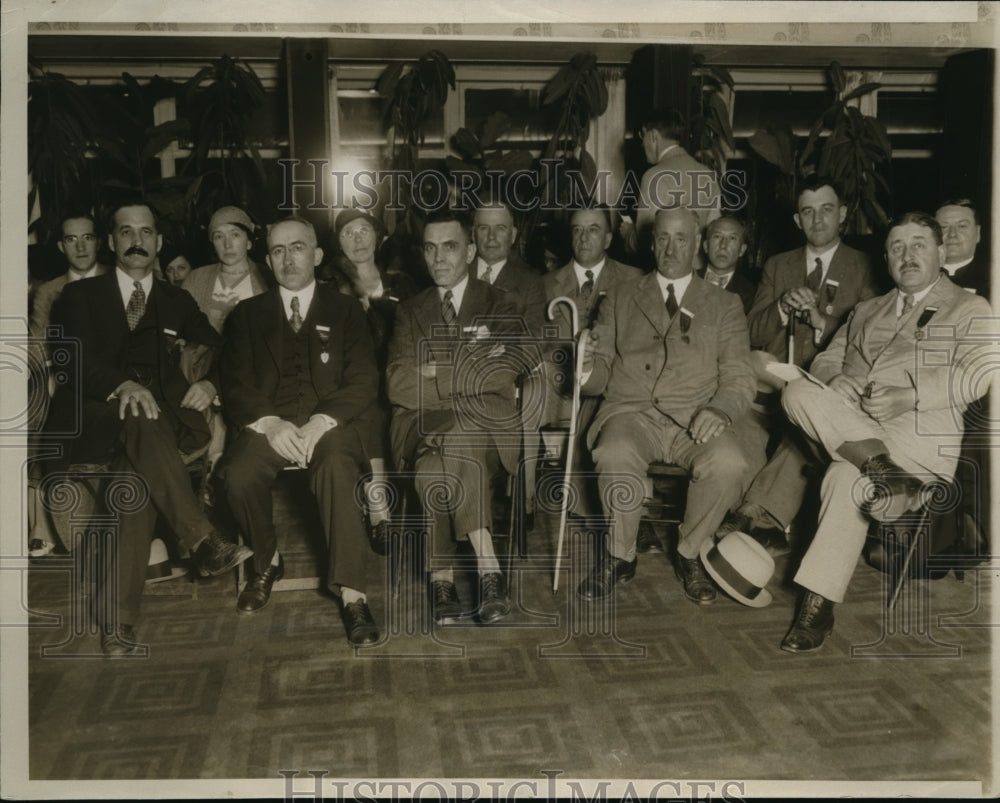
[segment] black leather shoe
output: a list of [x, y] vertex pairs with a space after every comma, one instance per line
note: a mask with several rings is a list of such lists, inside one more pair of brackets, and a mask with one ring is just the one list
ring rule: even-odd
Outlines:
[[867, 459], [862, 466], [862, 473], [869, 477], [873, 483], [872, 500], [867, 503], [865, 512], [877, 521], [893, 521], [908, 512], [918, 510], [922, 504], [921, 493], [923, 485], [921, 480], [903, 469], [892, 461], [889, 455], [883, 453]]
[[807, 591], [802, 599], [796, 619], [780, 645], [782, 650], [794, 653], [810, 653], [820, 649], [832, 631], [834, 624], [833, 602], [811, 591]]
[[104, 655], [110, 657], [120, 657], [134, 654], [137, 650], [137, 641], [135, 629], [132, 625], [120, 624], [113, 633], [103, 633], [101, 640], [101, 647]]
[[685, 594], [688, 599], [700, 605], [708, 605], [715, 601], [717, 593], [713, 582], [705, 570], [699, 558], [688, 559], [678, 554], [675, 563], [675, 571], [678, 577], [683, 582]]
[[478, 610], [478, 619], [484, 623], [490, 623], [500, 620], [509, 614], [510, 610], [509, 602], [507, 598], [506, 584], [503, 575], [498, 572], [485, 574], [480, 577], [480, 602]]
[[607, 596], [612, 593], [616, 583], [626, 584], [634, 578], [637, 564], [636, 558], [629, 562], [606, 553], [598, 560], [590, 575], [581, 582], [577, 590], [577, 595], [581, 598], [589, 601]]
[[354, 645], [374, 644], [379, 638], [378, 628], [365, 600], [360, 600], [342, 606], [342, 617], [349, 642]]
[[653, 525], [648, 522], [641, 522], [637, 533], [636, 550], [639, 554], [656, 553], [663, 553], [663, 547]]
[[222, 574], [232, 569], [252, 556], [253, 552], [247, 547], [234, 544], [224, 540], [218, 533], [214, 531], [203, 540], [194, 551], [194, 560], [202, 577], [215, 576]]
[[237, 604], [237, 610], [242, 613], [252, 613], [258, 611], [268, 603], [274, 582], [282, 578], [284, 574], [283, 556], [279, 556], [278, 565], [269, 565], [264, 572], [249, 579], [245, 587], [239, 596]]
[[448, 620], [459, 618], [464, 614], [454, 583], [446, 581], [432, 581], [430, 590], [432, 613], [435, 622], [442, 625]]
[[388, 520], [383, 520], [373, 525], [369, 524], [369, 535], [371, 547], [375, 553], [381, 556], [387, 556], [389, 551], [390, 529]]

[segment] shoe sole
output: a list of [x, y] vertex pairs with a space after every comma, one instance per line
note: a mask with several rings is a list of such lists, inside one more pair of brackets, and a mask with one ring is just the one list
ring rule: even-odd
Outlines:
[[510, 615], [510, 608], [508, 604], [503, 610], [487, 617], [483, 616], [481, 613], [477, 612], [477, 617], [480, 622], [484, 624], [491, 624], [500, 620]]
[[152, 585], [177, 579], [187, 575], [188, 571], [180, 567], [173, 567], [170, 574], [160, 576], [156, 576], [151, 578], [147, 577], [145, 581], [145, 585]]
[[230, 571], [249, 558], [253, 556], [253, 551], [245, 547], [241, 547], [234, 559], [223, 567], [213, 571], [209, 571], [205, 569], [199, 569], [199, 573], [201, 577], [213, 577], [218, 576]]
[[634, 579], [635, 575], [633, 572], [633, 574], [617, 579], [613, 585], [612, 589], [608, 593], [600, 595], [590, 596], [580, 593], [579, 589], [575, 592], [578, 598], [588, 602], [604, 599], [613, 595], [614, 591], [614, 586], [619, 585], [626, 585]]

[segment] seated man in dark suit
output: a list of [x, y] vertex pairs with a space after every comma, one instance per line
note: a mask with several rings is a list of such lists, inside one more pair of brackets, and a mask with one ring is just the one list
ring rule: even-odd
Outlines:
[[462, 615], [451, 563], [456, 548], [449, 529], [457, 539], [467, 539], [476, 553], [480, 587], [479, 620], [489, 624], [509, 614], [506, 584], [492, 544], [491, 477], [501, 465], [509, 472], [516, 471], [522, 434], [514, 398], [515, 379], [523, 366], [510, 335], [529, 335], [511, 295], [473, 277], [475, 254], [470, 221], [460, 214], [446, 210], [428, 217], [423, 231], [424, 259], [436, 285], [399, 304], [390, 345], [387, 373], [388, 397], [394, 408], [390, 432], [393, 454], [398, 466], [404, 462], [416, 472], [415, 486], [423, 499], [442, 483], [447, 491], [446, 523], [439, 521], [434, 532], [434, 559], [447, 565], [432, 571], [430, 591], [434, 619], [440, 623]]
[[[868, 256], [842, 243], [839, 230], [847, 214], [839, 188], [829, 179], [811, 175], [799, 188], [795, 221], [805, 236], [806, 246], [776, 255], [767, 260], [751, 309], [747, 316], [758, 391], [752, 414], [741, 422], [742, 435], [766, 442], [769, 433], [784, 423], [774, 390], [784, 385], [765, 368], [769, 362], [789, 361], [787, 327], [792, 316], [797, 323], [794, 333], [792, 363], [808, 370], [814, 356], [828, 344], [843, 321], [860, 301], [873, 297], [877, 291]], [[805, 497], [809, 479], [803, 470], [809, 463], [808, 450], [795, 433], [782, 438], [773, 455], [753, 481], [737, 511], [726, 520], [717, 537], [735, 528], [751, 534], [777, 552], [788, 552], [786, 534]]]
[[[613, 237], [612, 215], [609, 207], [580, 208], [572, 213], [570, 223], [572, 261], [543, 277], [547, 303], [558, 297], [567, 297], [577, 305], [578, 325], [581, 329], [591, 328], [609, 291], [618, 284], [637, 280], [643, 275], [637, 268], [620, 263], [608, 256], [607, 251]], [[566, 426], [571, 420], [573, 364], [570, 351], [553, 349], [549, 353], [545, 368], [549, 383], [545, 419], [548, 424]], [[581, 482], [581, 472], [592, 471], [592, 464], [586, 449], [585, 436], [600, 401], [598, 396], [581, 397], [577, 420], [577, 442], [574, 448], [573, 480]], [[558, 304], [553, 311], [561, 342], [569, 341], [573, 337], [571, 314], [566, 304]], [[574, 496], [577, 506], [572, 512], [586, 512], [589, 495], [584, 482]], [[565, 377], [560, 383], [555, 380]]]
[[283, 575], [283, 561], [278, 551], [272, 515], [271, 484], [280, 470], [292, 464], [308, 470], [309, 488], [316, 499], [329, 552], [327, 587], [342, 599], [342, 615], [348, 640], [355, 645], [374, 643], [380, 637], [365, 596], [368, 542], [362, 513], [355, 501], [355, 488], [367, 466], [357, 419], [377, 402], [378, 376], [371, 337], [360, 302], [340, 293], [335, 285], [317, 285], [314, 272], [322, 257], [313, 226], [305, 219], [287, 218], [269, 226], [267, 260], [280, 286], [240, 302], [230, 316], [221, 368], [223, 406], [232, 424], [241, 431], [228, 451], [222, 471], [229, 505], [240, 527], [255, 549], [254, 574], [237, 601], [238, 611], [252, 614], [268, 603], [273, 583]]
[[706, 267], [698, 271], [699, 276], [709, 282], [736, 294], [740, 297], [745, 313], [749, 313], [757, 287], [737, 269], [738, 262], [747, 250], [745, 225], [736, 217], [727, 213], [714, 220], [707, 226], [703, 240], [703, 248], [708, 261]]
[[[250, 550], [223, 541], [200, 508], [178, 449], [190, 453], [207, 444], [209, 435], [204, 412], [215, 396], [218, 383], [214, 366], [205, 379], [189, 385], [179, 366], [180, 341], [217, 347], [221, 340], [187, 292], [153, 278], [153, 265], [162, 242], [151, 206], [139, 200], [116, 208], [111, 217], [110, 244], [116, 260], [116, 269], [103, 275], [67, 284], [53, 311], [54, 320], [63, 324], [65, 337], [80, 338], [80, 387], [82, 434], [68, 445], [67, 463], [104, 462], [110, 456], [116, 469], [134, 472], [148, 488], [150, 503], [133, 512], [120, 514], [118, 538], [118, 579], [107, 577], [105, 588], [118, 612], [118, 626], [105, 632], [101, 647], [108, 656], [135, 653], [135, 633], [156, 513], [161, 515], [184, 547], [190, 550], [203, 576], [222, 574], [250, 556]], [[75, 405], [76, 397], [63, 400]]]
[[600, 555], [591, 575], [581, 582], [576, 594], [589, 601], [613, 594], [615, 584], [633, 579], [636, 568], [636, 541], [647, 485], [646, 476], [650, 462], [661, 461], [679, 463], [691, 472], [684, 516], [679, 528], [676, 570], [687, 598], [698, 604], [711, 604], [717, 593], [698, 556], [701, 548], [745, 489], [751, 472], [763, 459], [752, 457], [734, 435], [732, 425], [746, 413], [754, 391], [746, 321], [738, 297], [693, 275], [693, 263], [700, 244], [697, 213], [685, 208], [657, 211], [653, 222], [654, 252], [658, 270], [635, 281], [621, 283], [610, 290], [587, 346], [589, 369], [582, 390], [588, 394], [605, 394], [587, 436], [594, 455], [602, 501], [612, 528], [607, 552]]

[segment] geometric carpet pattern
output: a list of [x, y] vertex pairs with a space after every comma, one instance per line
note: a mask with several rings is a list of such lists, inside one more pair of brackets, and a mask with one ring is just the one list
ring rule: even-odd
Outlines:
[[[934, 581], [910, 581], [893, 615], [885, 614], [885, 577], [861, 563], [844, 602], [836, 607], [836, 629], [821, 652], [792, 656], [777, 649], [793, 615], [796, 589], [772, 580], [773, 604], [754, 610], [723, 596], [704, 608], [688, 602], [664, 554], [641, 555], [634, 582], [621, 587], [612, 604], [589, 607], [575, 599], [574, 585], [587, 569], [587, 543], [572, 538], [558, 592], [553, 595], [547, 554], [552, 522], [541, 522], [529, 538], [529, 558], [514, 561], [511, 617], [490, 628], [466, 622], [439, 629], [426, 621], [423, 581], [404, 564], [402, 584], [394, 597], [384, 558], [370, 561], [369, 602], [385, 638], [371, 648], [355, 650], [347, 644], [334, 599], [321, 589], [274, 592], [269, 606], [250, 617], [236, 613], [234, 577], [174, 581], [147, 588], [137, 635], [149, 648], [146, 658], [111, 661], [99, 658], [99, 636], [74, 625], [67, 558], [43, 558], [30, 569], [25, 604], [32, 613], [28, 682], [30, 779], [280, 779], [282, 770], [299, 772], [299, 787], [317, 770], [332, 778], [543, 778], [546, 770], [571, 778], [727, 778], [834, 781], [976, 781], [990, 785], [992, 744], [990, 576], [996, 566]], [[309, 555], [310, 546], [280, 534], [283, 549]]]

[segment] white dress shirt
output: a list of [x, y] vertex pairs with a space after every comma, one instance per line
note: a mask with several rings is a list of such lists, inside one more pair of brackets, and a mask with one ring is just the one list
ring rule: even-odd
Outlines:
[[[506, 257], [490, 266], [491, 270], [491, 275], [488, 283], [494, 284], [507, 261]], [[485, 260], [481, 257], [477, 257], [477, 267], [476, 274], [477, 278], [482, 279], [485, 271], [488, 266]]]
[[[123, 303], [123, 307], [127, 309], [129, 301], [135, 289], [135, 280], [119, 267], [116, 267], [116, 275]], [[143, 279], [139, 280], [148, 302], [154, 280], [152, 270]]]

